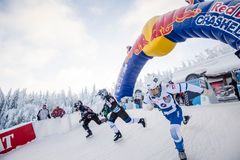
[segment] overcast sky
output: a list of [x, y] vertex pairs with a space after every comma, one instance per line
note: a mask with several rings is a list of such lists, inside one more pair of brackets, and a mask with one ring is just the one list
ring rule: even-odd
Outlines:
[[[26, 88], [30, 91], [55, 91], [66, 90], [70, 87], [75, 92], [81, 91], [85, 86], [91, 89], [94, 83], [97, 88], [110, 87], [116, 82], [118, 74], [126, 54], [126, 46], [134, 43], [141, 31], [146, 21], [153, 16], [162, 14], [185, 5], [185, 0], [113, 0], [0, 0], [0, 88], [5, 92], [11, 88]], [[196, 54], [204, 51], [204, 49], [213, 47], [221, 43], [216, 41], [203, 39], [191, 39], [179, 44], [170, 54], [162, 58], [155, 58], [147, 63], [139, 77], [143, 77], [147, 73], [168, 70], [180, 65], [182, 61], [193, 58]]]

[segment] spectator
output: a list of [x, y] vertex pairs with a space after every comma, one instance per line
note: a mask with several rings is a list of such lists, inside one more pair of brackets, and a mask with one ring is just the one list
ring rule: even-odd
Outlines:
[[48, 110], [46, 105], [43, 105], [42, 109], [40, 109], [37, 115], [37, 120], [40, 120], [38, 121], [43, 120], [50, 118], [49, 119], [51, 118], [49, 111], [50, 110]]
[[57, 117], [61, 117], [62, 118], [64, 116], [65, 112], [63, 109], [58, 106], [52, 111], [51, 116], [55, 118]]
[[234, 87], [234, 92], [239, 101], [240, 101], [240, 97], [237, 85], [237, 81], [232, 77], [232, 82], [228, 84], [231, 85]]
[[142, 108], [142, 103], [144, 98], [143, 94], [141, 90], [137, 89], [134, 94], [134, 103], [137, 109], [138, 108]]

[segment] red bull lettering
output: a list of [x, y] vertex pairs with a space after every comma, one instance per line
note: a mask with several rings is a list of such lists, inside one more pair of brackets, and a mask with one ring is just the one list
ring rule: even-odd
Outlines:
[[217, 2], [217, 4], [216, 2], [210, 10], [210, 12], [214, 13], [218, 13], [220, 14], [222, 13], [226, 15], [231, 16], [238, 19], [240, 18], [240, 3], [237, 4], [233, 6], [228, 6], [223, 4], [223, 2]]

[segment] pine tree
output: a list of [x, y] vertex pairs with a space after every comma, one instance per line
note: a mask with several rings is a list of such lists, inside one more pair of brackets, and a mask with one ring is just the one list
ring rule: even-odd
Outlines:
[[61, 103], [62, 106], [65, 107], [67, 106], [66, 98], [65, 91], [63, 89], [61, 92], [61, 95], [59, 96]]
[[0, 87], [0, 117], [2, 117], [2, 112], [4, 105], [5, 101], [4, 94], [1, 89]]
[[[67, 105], [73, 108], [75, 101], [76, 101], [78, 100], [74, 100], [71, 89], [69, 86], [67, 97]], [[73, 110], [73, 109], [72, 108], [72, 110]]]
[[2, 119], [4, 114], [4, 109], [5, 99], [4, 94], [1, 89], [0, 87], [0, 131], [2, 129], [3, 129], [2, 123], [1, 122], [4, 120]]
[[20, 108], [24, 107], [24, 106], [26, 102], [26, 98], [27, 94], [26, 91], [27, 89], [26, 88], [22, 90], [19, 92], [18, 102], [17, 103], [18, 108]]
[[11, 88], [8, 92], [8, 93], [5, 99], [5, 104], [4, 105], [5, 111], [9, 110], [7, 109], [10, 108], [11, 100], [11, 94], [12, 90]]
[[19, 89], [17, 89], [12, 96], [10, 106], [8, 109], [17, 109], [18, 103], [19, 93]]
[[29, 94], [26, 99], [26, 104], [33, 104], [34, 102], [34, 97], [35, 99], [34, 94], [33, 92]]
[[95, 83], [93, 86], [92, 92], [90, 96], [91, 101], [90, 102], [91, 105], [94, 105], [96, 102], [95, 98], [96, 100], [95, 96], [97, 93]]
[[5, 126], [7, 122], [8, 116], [8, 108], [10, 105], [11, 99], [11, 95], [12, 89], [10, 89], [7, 94], [5, 98], [5, 100], [2, 110], [2, 114], [0, 118], [0, 124], [1, 128], [5, 129]]

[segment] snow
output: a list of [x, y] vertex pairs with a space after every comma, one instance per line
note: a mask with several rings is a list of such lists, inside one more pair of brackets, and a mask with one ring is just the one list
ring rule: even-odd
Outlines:
[[173, 82], [183, 82], [188, 75], [192, 73], [196, 73], [199, 74], [205, 71], [207, 71], [206, 74], [209, 75], [213, 74], [214, 75], [218, 73], [222, 73], [231, 71], [235, 69], [238, 69], [240, 65], [240, 60], [233, 54], [227, 54], [211, 59], [200, 64], [194, 65], [196, 66], [191, 66], [182, 70], [173, 73]]
[[44, 137], [50, 136], [58, 134], [63, 134], [68, 132], [78, 126], [79, 123], [78, 123], [80, 115], [80, 112], [76, 112], [72, 114], [67, 114], [65, 115], [61, 118], [59, 117], [45, 120], [33, 122], [33, 127], [37, 138], [40, 139]]
[[[94, 135], [90, 140], [85, 138], [86, 133], [80, 125], [67, 132], [55, 134], [50, 134], [25, 145], [18, 148], [6, 154], [0, 156], [0, 160], [8, 160], [12, 159], [17, 160], [54, 160], [64, 160], [68, 159], [75, 160], [145, 160], [158, 160], [162, 159], [169, 160], [177, 160], [178, 156], [169, 132], [169, 123], [159, 111], [154, 109], [153, 111], [139, 110], [129, 110], [128, 113], [133, 117], [139, 117], [144, 116], [147, 120], [147, 128], [143, 128], [141, 125], [135, 124], [125, 124], [122, 120], [118, 119], [116, 122], [123, 135], [123, 140], [114, 144], [113, 139], [112, 141], [113, 135], [112, 131], [106, 123], [98, 127], [94, 122], [89, 123]], [[240, 139], [238, 138], [240, 134], [240, 105], [239, 101], [234, 103], [226, 103], [194, 107], [183, 107], [183, 113], [193, 115], [187, 126], [182, 125], [182, 132], [185, 142], [186, 152], [190, 160], [240, 160]], [[45, 125], [45, 129], [49, 131], [49, 127], [53, 127], [54, 123], [53, 121], [52, 124]], [[59, 128], [63, 126], [58, 125], [54, 128]]]

